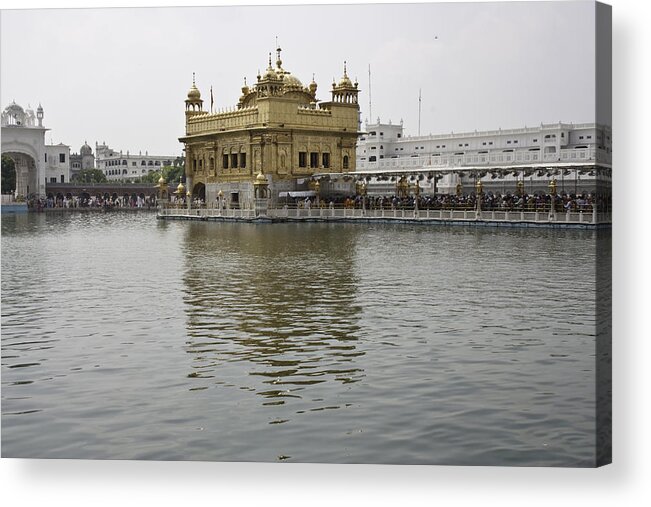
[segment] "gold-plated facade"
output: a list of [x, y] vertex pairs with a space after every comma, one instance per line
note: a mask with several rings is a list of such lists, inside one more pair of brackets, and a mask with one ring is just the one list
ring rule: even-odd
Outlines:
[[256, 174], [263, 174], [268, 183], [271, 200], [276, 200], [280, 192], [299, 190], [317, 173], [341, 173], [355, 170], [355, 151], [359, 123], [358, 84], [351, 82], [344, 62], [344, 74], [339, 83], [333, 82], [330, 102], [320, 102], [316, 95], [318, 86], [314, 80], [307, 86], [283, 67], [279, 47], [274, 68], [270, 53], [268, 67], [251, 88], [244, 80], [238, 105], [226, 111], [214, 112], [204, 111], [200, 93], [194, 82], [186, 100], [185, 136], [179, 139], [185, 146], [186, 166], [186, 183], [194, 198], [200, 197], [210, 204], [217, 200], [220, 192], [228, 204], [244, 207], [253, 199]]

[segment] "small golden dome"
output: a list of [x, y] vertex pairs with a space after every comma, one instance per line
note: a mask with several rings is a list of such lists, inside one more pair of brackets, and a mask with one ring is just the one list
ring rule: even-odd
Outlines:
[[254, 184], [257, 185], [264, 185], [268, 184], [268, 181], [265, 175], [264, 175], [261, 170], [256, 177]]
[[273, 69], [271, 61], [271, 53], [269, 53], [269, 63], [265, 73], [263, 77], [263, 79], [267, 79], [276, 80], [278, 79], [278, 75], [274, 69]]
[[269, 67], [263, 76], [263, 79], [277, 80], [278, 78], [278, 76], [275, 71], [271, 68], [270, 69]]
[[347, 74], [346, 62], [344, 62], [344, 74], [341, 79], [338, 86], [341, 87], [352, 87], [353, 85], [352, 81], [350, 79]]
[[177, 192], [180, 194], [183, 194], [185, 192], [185, 188], [182, 182], [180, 182], [177, 188]]
[[192, 85], [187, 95], [188, 99], [189, 100], [193, 101], [200, 100], [201, 96], [200, 92], [196, 86], [195, 81], [195, 75], [193, 72], [193, 80]]
[[353, 86], [352, 81], [347, 77], [349, 76], [343, 76], [339, 83], [339, 87], [344, 87], [344, 86], [348, 87], [352, 87]]
[[188, 93], [188, 99], [193, 100], [199, 100], [201, 97], [200, 91], [198, 90], [194, 84], [193, 85], [189, 92]]
[[166, 183], [166, 181], [164, 177], [162, 175], [158, 181], [158, 184], [161, 185], [167, 184]]

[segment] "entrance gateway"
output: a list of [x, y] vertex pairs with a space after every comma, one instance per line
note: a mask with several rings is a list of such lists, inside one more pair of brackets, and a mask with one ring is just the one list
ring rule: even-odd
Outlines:
[[25, 110], [13, 101], [1, 114], [1, 135], [2, 139], [1, 152], [13, 160], [16, 172], [15, 187], [12, 192], [17, 199], [25, 199], [29, 197], [45, 197], [46, 160], [45, 133], [48, 129], [42, 126], [43, 108], [39, 105], [35, 114], [29, 107]]

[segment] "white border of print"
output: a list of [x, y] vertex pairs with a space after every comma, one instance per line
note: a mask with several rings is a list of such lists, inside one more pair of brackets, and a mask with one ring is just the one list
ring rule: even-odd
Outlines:
[[[166, 506], [218, 504], [235, 505], [263, 504], [268, 505], [416, 505], [427, 504], [450, 505], [515, 506], [583, 505], [600, 506], [647, 504], [651, 498], [650, 465], [648, 387], [651, 383], [650, 372], [651, 348], [643, 315], [648, 309], [647, 292], [643, 288], [649, 280], [649, 264], [645, 255], [648, 236], [648, 174], [642, 174], [648, 142], [642, 115], [634, 116], [634, 112], [651, 110], [648, 91], [650, 86], [647, 49], [651, 46], [651, 33], [645, 23], [649, 13], [648, 3], [641, 0], [613, 0], [613, 124], [616, 166], [614, 190], [615, 207], [613, 288], [614, 292], [614, 464], [598, 469], [558, 469], [421, 466], [318, 465], [238, 463], [207, 463], [0, 459], [0, 479], [3, 503], [7, 505], [94, 505], [98, 507], [132, 504]], [[123, 2], [79, 1], [56, 1], [56, 7], [176, 6], [179, 2], [160, 0]], [[27, 0], [0, 0], [1, 8], [52, 7], [49, 3]], [[249, 4], [274, 4], [325, 3], [314, 2], [252, 0]], [[237, 2], [192, 0], [192, 5], [232, 4]]]

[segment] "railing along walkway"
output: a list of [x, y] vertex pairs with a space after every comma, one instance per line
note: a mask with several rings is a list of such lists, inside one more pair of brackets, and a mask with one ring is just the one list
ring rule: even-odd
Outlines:
[[548, 209], [530, 210], [483, 210], [479, 213], [472, 208], [458, 209], [432, 209], [418, 210], [405, 208], [397, 209], [367, 209], [338, 207], [316, 207], [308, 208], [292, 207], [268, 208], [265, 214], [258, 213], [253, 209], [244, 209], [190, 208], [174, 208], [170, 207], [159, 210], [159, 216], [163, 218], [233, 220], [244, 220], [248, 221], [262, 218], [280, 221], [340, 221], [344, 220], [389, 221], [409, 221], [456, 222], [460, 221], [473, 222], [502, 223], [577, 224], [593, 225], [612, 222], [610, 213], [599, 213], [595, 210], [577, 211], [558, 211], [551, 217]]

